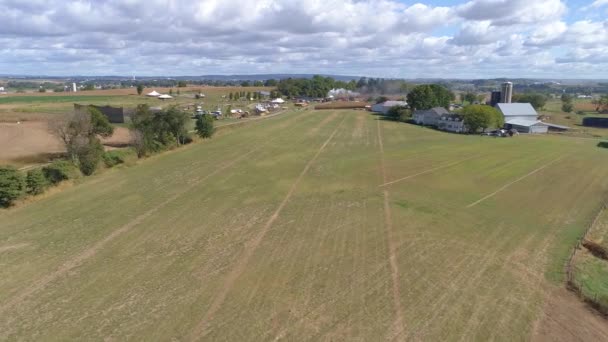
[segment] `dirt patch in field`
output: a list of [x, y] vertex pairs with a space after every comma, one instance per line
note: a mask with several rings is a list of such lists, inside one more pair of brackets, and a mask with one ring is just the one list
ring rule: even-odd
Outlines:
[[565, 289], [556, 287], [550, 291], [543, 309], [542, 315], [538, 321], [533, 332], [532, 341], [562, 341], [566, 342], [577, 341], [608, 341], [608, 321], [595, 313], [585, 304], [579, 300], [576, 296]]
[[47, 122], [23, 122], [21, 123], [0, 123], [0, 153], [0, 162], [19, 161], [27, 164], [27, 160], [32, 158], [39, 159], [35, 156], [43, 156], [56, 153], [62, 153], [64, 149], [60, 141], [49, 133]]
[[[18, 123], [0, 123], [0, 160], [0, 164], [13, 164], [18, 166], [45, 163], [66, 151], [61, 141], [51, 134], [46, 121], [30, 121]], [[106, 139], [102, 139], [102, 143], [108, 147], [112, 148], [128, 146], [131, 141], [131, 136], [129, 130], [124, 127], [117, 127], [113, 136]]]

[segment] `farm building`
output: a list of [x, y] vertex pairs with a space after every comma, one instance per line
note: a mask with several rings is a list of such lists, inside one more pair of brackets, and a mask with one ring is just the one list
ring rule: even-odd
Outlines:
[[96, 109], [109, 119], [107, 120], [111, 123], [125, 123], [125, 112], [123, 107], [100, 106], [92, 105], [84, 105], [74, 104], [74, 111], [78, 113], [79, 112], [87, 111], [90, 107]]
[[445, 108], [441, 107], [437, 107], [427, 110], [418, 110], [413, 113], [412, 117], [415, 123], [420, 125], [431, 126], [438, 126], [442, 115], [446, 115], [451, 114]]
[[373, 113], [374, 112], [378, 113], [387, 114], [390, 109], [395, 106], [407, 106], [407, 102], [403, 101], [385, 101], [385, 102], [372, 105], [371, 109]]
[[549, 126], [544, 123], [540, 121], [534, 121], [518, 119], [512, 119], [505, 123], [505, 128], [510, 130], [511, 129], [516, 129], [520, 133], [530, 133], [532, 134], [547, 133]]
[[441, 130], [453, 132], [458, 133], [462, 133], [467, 131], [466, 127], [464, 123], [464, 119], [462, 115], [458, 114], [442, 114], [439, 119], [437, 124], [437, 128]]
[[548, 125], [538, 120], [538, 114], [530, 103], [499, 103], [495, 106], [503, 116], [505, 124], [505, 128], [509, 129], [514, 128], [521, 133], [548, 133]]
[[161, 94], [157, 92], [154, 89], [153, 91], [147, 94], [146, 95], [146, 96], [151, 97], [157, 97], [161, 95]]

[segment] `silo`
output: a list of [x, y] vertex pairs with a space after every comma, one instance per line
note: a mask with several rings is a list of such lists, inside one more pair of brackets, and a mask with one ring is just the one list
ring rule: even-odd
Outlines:
[[502, 84], [501, 93], [501, 103], [511, 103], [512, 101], [513, 87], [513, 83], [511, 82], [506, 82]]

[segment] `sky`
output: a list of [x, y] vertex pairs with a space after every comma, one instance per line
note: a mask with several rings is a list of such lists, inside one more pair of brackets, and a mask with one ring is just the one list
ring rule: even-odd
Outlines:
[[0, 0], [0, 74], [19, 74], [56, 76], [87, 75], [183, 76], [188, 75], [294, 73], [347, 75], [394, 78], [508, 78], [608, 79], [608, 0], [423, 0], [419, 2], [394, 0], [100, 0], [93, 1]]

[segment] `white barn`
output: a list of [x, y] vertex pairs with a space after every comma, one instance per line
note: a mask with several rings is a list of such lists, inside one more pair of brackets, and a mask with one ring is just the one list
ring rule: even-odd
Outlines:
[[381, 113], [383, 114], [387, 114], [390, 109], [395, 106], [407, 106], [407, 102], [405, 101], [385, 101], [385, 102], [372, 105], [371, 110], [373, 112]]
[[498, 103], [497, 108], [504, 117], [505, 125], [507, 129], [515, 128], [518, 132], [525, 133], [548, 133], [548, 126], [542, 122], [538, 120], [538, 114], [530, 103]]

